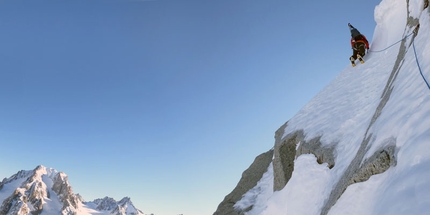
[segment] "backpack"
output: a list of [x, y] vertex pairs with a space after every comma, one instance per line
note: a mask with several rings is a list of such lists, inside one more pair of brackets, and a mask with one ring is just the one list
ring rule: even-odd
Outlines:
[[361, 34], [356, 28], [352, 28], [351, 31], [351, 37], [354, 38], [355, 38], [361, 35]]
[[361, 40], [365, 40], [363, 36], [360, 34], [359, 35], [354, 37], [354, 40], [357, 41]]

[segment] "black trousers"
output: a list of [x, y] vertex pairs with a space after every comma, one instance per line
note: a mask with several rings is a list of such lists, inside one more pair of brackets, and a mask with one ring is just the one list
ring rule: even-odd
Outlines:
[[358, 54], [362, 57], [364, 57], [366, 48], [365, 44], [361, 42], [358, 42], [354, 44], [353, 51], [353, 55], [351, 56], [354, 60], [357, 59], [357, 54]]

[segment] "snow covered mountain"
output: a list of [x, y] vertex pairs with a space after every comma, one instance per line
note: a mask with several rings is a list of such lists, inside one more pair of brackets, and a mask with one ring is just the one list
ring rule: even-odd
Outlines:
[[112, 198], [108, 197], [104, 197], [103, 199], [97, 199], [91, 202], [86, 202], [86, 205], [96, 210], [101, 211], [107, 211], [111, 213], [109, 214], [122, 215], [138, 215], [143, 214], [140, 210], [136, 209], [134, 205], [132, 203], [129, 197], [125, 197], [119, 201], [117, 201]]
[[128, 196], [117, 202], [113, 198], [106, 197], [102, 199], [97, 199], [92, 202], [85, 202], [79, 194], [74, 194], [71, 185], [69, 184], [67, 175], [54, 169], [45, 167], [40, 165], [33, 170], [27, 171], [22, 170], [10, 177], [4, 179], [0, 184], [0, 215], [34, 215], [38, 214], [51, 215], [56, 215], [60, 214], [67, 215], [91, 215], [95, 214], [100, 215], [144, 215], [144, 213], [134, 207]]
[[275, 133], [275, 144], [272, 149], [258, 156], [253, 163], [243, 174], [237, 186], [219, 205], [214, 215], [283, 215], [288, 214], [313, 215], [318, 214], [325, 215], [347, 214], [351, 215], [374, 214], [430, 214], [430, 87], [427, 83], [430, 79], [430, 13], [429, 0], [383, 0], [375, 9], [376, 26], [370, 51], [365, 57], [366, 63], [353, 67], [349, 65], [327, 86]]

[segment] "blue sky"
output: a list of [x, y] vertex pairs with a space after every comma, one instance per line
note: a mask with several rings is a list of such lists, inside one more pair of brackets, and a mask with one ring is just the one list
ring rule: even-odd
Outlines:
[[347, 66], [350, 54], [348, 23], [349, 21], [371, 40], [375, 24], [373, 17], [374, 7], [380, 2], [375, 0], [358, 3], [350, 0], [320, 1], [237, 0], [201, 1], [194, 0], [118, 1], [109, 0], [37, 1], [0, 1], [0, 133], [1, 157], [0, 178], [8, 177], [22, 169], [32, 169], [41, 164], [67, 173], [74, 190], [88, 200], [108, 195], [117, 199], [130, 195], [135, 205], [146, 213], [165, 215], [182, 213], [188, 215], [211, 214], [222, 200], [235, 186], [244, 171], [257, 155], [270, 149], [274, 144], [273, 133]]

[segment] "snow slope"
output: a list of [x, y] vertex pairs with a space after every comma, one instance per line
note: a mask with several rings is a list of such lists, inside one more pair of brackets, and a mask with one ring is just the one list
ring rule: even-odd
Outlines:
[[[430, 210], [430, 146], [430, 90], [421, 76], [414, 53], [414, 45], [423, 76], [430, 80], [430, 17], [429, 8], [424, 8], [425, 0], [383, 0], [375, 9], [375, 20], [377, 24], [369, 53], [365, 57], [366, 63], [353, 67], [349, 65], [326, 87], [306, 105], [283, 127], [281, 140], [275, 144], [275, 154], [273, 162], [255, 187], [243, 195], [241, 200], [237, 201], [234, 206], [235, 211], [249, 215], [320, 214], [428, 214]], [[284, 163], [283, 152], [277, 152], [296, 131], [303, 131], [305, 137], [296, 144], [296, 151], [305, 143], [317, 139], [321, 144], [320, 148], [333, 148], [335, 166], [319, 162], [318, 155], [314, 153], [296, 154], [291, 177], [282, 189], [274, 191], [274, 182], [279, 181], [277, 172], [282, 171], [274, 165], [276, 160]], [[376, 163], [387, 158], [389, 163], [381, 172], [374, 173], [362, 180], [354, 181], [362, 173], [366, 175], [372, 158]], [[412, 33], [419, 22], [420, 27], [417, 36]]]

